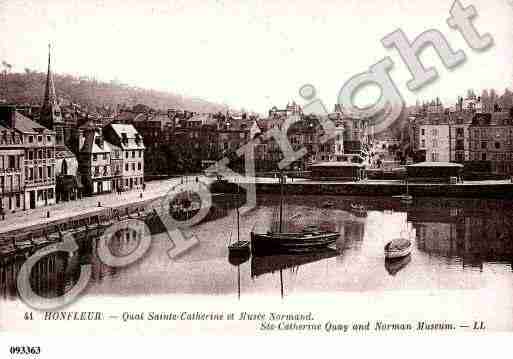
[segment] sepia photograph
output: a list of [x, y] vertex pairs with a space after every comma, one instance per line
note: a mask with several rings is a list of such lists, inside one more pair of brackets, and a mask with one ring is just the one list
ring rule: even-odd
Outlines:
[[[124, 1], [118, 0], [0, 0], [0, 7], [0, 260], [0, 357], [60, 358], [76, 337], [92, 343], [114, 335], [130, 343], [130, 336], [240, 336], [361, 337], [417, 336], [471, 337], [513, 332], [513, 1], [509, 0], [348, 0], [293, 1], [177, 0]], [[85, 345], [84, 351], [72, 349], [78, 359], [88, 352], [104, 357], [101, 346]], [[399, 351], [403, 344], [382, 342], [389, 352]], [[71, 337], [63, 347], [51, 339]]]

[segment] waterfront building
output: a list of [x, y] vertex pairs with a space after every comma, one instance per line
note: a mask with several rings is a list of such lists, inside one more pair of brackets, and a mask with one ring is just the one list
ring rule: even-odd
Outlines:
[[79, 171], [85, 192], [90, 195], [94, 195], [104, 193], [111, 192], [112, 188], [112, 175], [110, 158], [111, 154], [111, 147], [109, 143], [105, 141], [101, 132], [94, 126], [81, 126], [79, 144], [80, 148], [78, 161], [79, 165]]
[[469, 127], [470, 139], [470, 161], [489, 162], [491, 172], [500, 175], [513, 175], [513, 120], [510, 112], [495, 112], [491, 113], [486, 113], [476, 114], [473, 119], [472, 123]]
[[420, 135], [419, 136], [419, 150], [424, 151], [427, 160], [431, 162], [450, 162], [450, 157], [449, 118], [443, 114], [429, 114], [425, 122], [419, 126]]
[[468, 111], [449, 112], [449, 146], [450, 152], [449, 161], [453, 162], [462, 163], [470, 160], [470, 137], [469, 128], [475, 113]]
[[114, 123], [129, 124], [133, 125], [137, 131], [143, 138], [145, 149], [144, 164], [145, 174], [161, 174], [166, 172], [169, 167], [168, 160], [170, 159], [166, 155], [166, 148], [170, 147], [174, 139], [176, 112], [170, 109], [167, 112], [159, 111], [135, 112], [133, 110], [122, 110], [114, 121]]
[[138, 132], [133, 125], [111, 123], [102, 130], [106, 140], [122, 150], [122, 169], [121, 178], [124, 190], [129, 190], [143, 187], [144, 183], [144, 155], [145, 147], [142, 136]]
[[343, 153], [349, 161], [356, 162], [369, 162], [374, 139], [373, 127], [372, 124], [373, 118], [356, 119], [345, 115], [342, 108], [339, 104], [335, 105], [334, 113], [330, 114], [330, 117], [336, 119], [337, 128], [341, 128], [343, 135]]
[[[8, 211], [14, 211], [25, 208], [25, 189], [24, 176], [25, 170], [24, 159], [25, 151], [21, 136], [18, 132], [11, 128], [0, 126], [0, 188], [1, 192], [0, 203], [0, 215], [4, 214]], [[5, 116], [4, 112], [5, 108], [0, 108], [0, 116]]]
[[123, 191], [125, 187], [123, 177], [123, 149], [120, 147], [112, 143], [109, 143], [111, 150], [111, 161], [112, 183], [112, 190], [115, 192], [119, 192]]
[[[14, 130], [20, 137], [23, 144], [24, 152], [23, 160], [24, 162], [24, 190], [25, 192], [23, 209], [35, 208], [56, 203], [55, 202], [55, 132], [48, 129], [17, 112], [14, 106], [5, 105], [0, 107], [0, 125], [8, 129]], [[17, 161], [22, 159], [18, 157]]]

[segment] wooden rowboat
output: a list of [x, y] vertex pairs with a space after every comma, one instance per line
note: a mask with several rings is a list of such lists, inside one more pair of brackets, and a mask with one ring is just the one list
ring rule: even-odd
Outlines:
[[391, 241], [385, 245], [384, 250], [386, 259], [390, 259], [401, 258], [406, 256], [410, 254], [412, 249], [412, 245], [411, 241], [405, 238], [398, 238]]

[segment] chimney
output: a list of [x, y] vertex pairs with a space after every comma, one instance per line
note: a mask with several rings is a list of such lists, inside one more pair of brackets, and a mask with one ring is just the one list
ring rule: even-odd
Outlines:
[[14, 128], [15, 127], [16, 111], [15, 107], [11, 105], [0, 105], [0, 122], [5, 126], [10, 128]]

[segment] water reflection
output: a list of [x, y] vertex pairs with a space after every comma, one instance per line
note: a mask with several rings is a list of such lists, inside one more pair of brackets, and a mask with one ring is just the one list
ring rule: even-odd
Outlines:
[[385, 267], [388, 273], [392, 276], [394, 276], [411, 262], [411, 253], [406, 256], [401, 258], [393, 259], [389, 259], [385, 260]]
[[[201, 243], [178, 259], [170, 259], [166, 252], [174, 245], [166, 234], [154, 238], [146, 256], [138, 262], [127, 267], [113, 268], [102, 263], [96, 253], [98, 235], [77, 235], [79, 247], [76, 253], [53, 253], [39, 261], [32, 271], [30, 281], [35, 292], [42, 296], [55, 297], [69, 290], [79, 278], [81, 264], [92, 264], [92, 280], [87, 290], [87, 295], [128, 295], [180, 293], [230, 295], [248, 293], [260, 295], [279, 292], [289, 295], [300, 292], [417, 289], [479, 288], [492, 283], [500, 283], [502, 289], [513, 293], [513, 206], [511, 201], [462, 199], [418, 198], [406, 207], [397, 200], [389, 198], [367, 198], [323, 196], [290, 196], [287, 200], [288, 226], [295, 228], [315, 222], [326, 228], [341, 231], [336, 250], [304, 255], [240, 258], [228, 257], [227, 244], [230, 232], [233, 228], [233, 216], [221, 217], [201, 224], [186, 232], [186, 236], [195, 235]], [[274, 210], [279, 200], [277, 196], [260, 197], [258, 207], [241, 217], [241, 240], [248, 240], [250, 231], [260, 222], [273, 223]], [[7, 299], [16, 298], [16, 276], [26, 257], [0, 259], [0, 296]], [[384, 262], [383, 245], [397, 236], [407, 227], [414, 247], [410, 257], [391, 263]], [[114, 256], [124, 256], [134, 252], [140, 244], [142, 233], [122, 229], [110, 240], [108, 247]], [[163, 227], [153, 215], [146, 220], [153, 234], [160, 233]], [[355, 213], [353, 203], [365, 207], [365, 216]]]
[[461, 262], [462, 267], [473, 267], [482, 270], [485, 263], [509, 264], [513, 270], [513, 223], [512, 219], [513, 211], [510, 203], [505, 201], [496, 201], [458, 200], [446, 201], [432, 199], [428, 201], [420, 202], [408, 212], [408, 219], [413, 225], [417, 234], [416, 240], [418, 249], [430, 255], [448, 259], [454, 262]]

